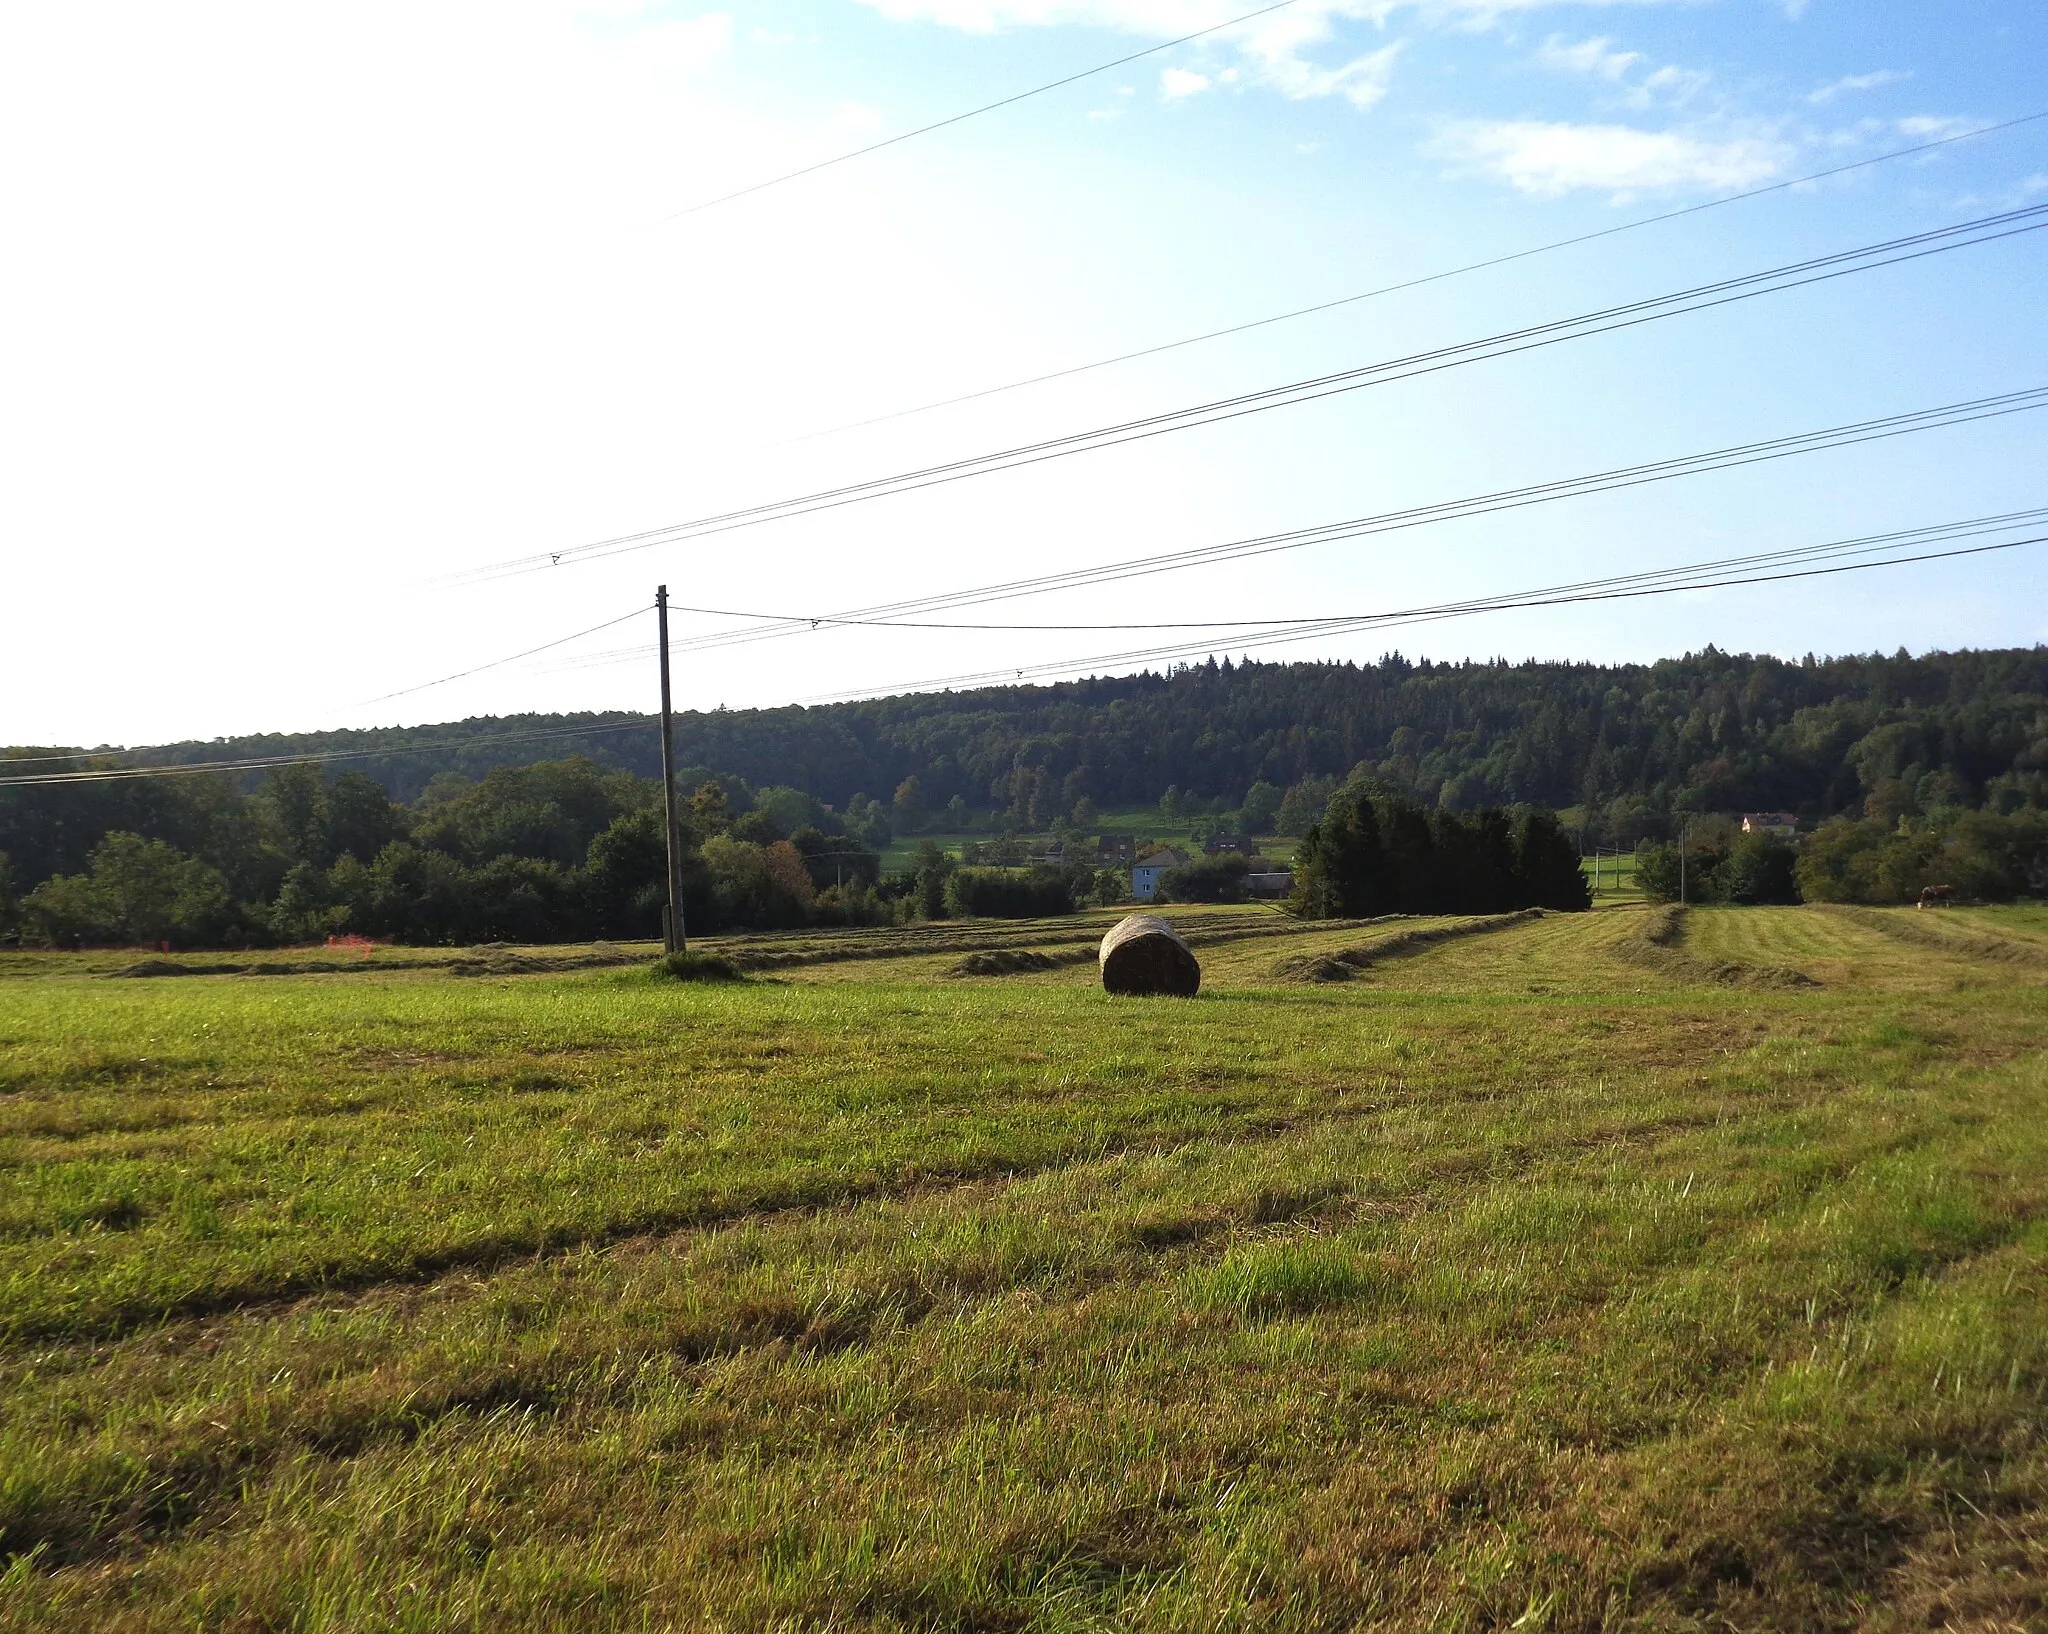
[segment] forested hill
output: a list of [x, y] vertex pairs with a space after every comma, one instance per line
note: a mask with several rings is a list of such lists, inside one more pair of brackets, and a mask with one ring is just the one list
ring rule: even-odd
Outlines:
[[[1429, 803], [1461, 808], [1522, 801], [1585, 809], [1593, 824], [1625, 842], [1671, 809], [1789, 808], [1813, 818], [1873, 804], [1906, 811], [1932, 805], [2048, 805], [2048, 648], [1785, 661], [1708, 651], [1649, 665], [1416, 663], [1394, 656], [1372, 665], [1209, 663], [1158, 674], [798, 708], [687, 713], [677, 718], [678, 764], [761, 784], [791, 784], [838, 806], [858, 792], [882, 798], [913, 773], [931, 806], [959, 795], [974, 810], [1007, 809], [1032, 826], [1046, 826], [1085, 794], [1101, 809], [1155, 803], [1171, 785], [1196, 798], [1234, 802], [1257, 780], [1283, 787], [1367, 764]], [[647, 716], [612, 714], [479, 719], [420, 728], [260, 737], [160, 747], [134, 758], [159, 762], [379, 748], [362, 766], [398, 799], [414, 799], [435, 775], [579, 754], [648, 775], [658, 771], [657, 739]]]

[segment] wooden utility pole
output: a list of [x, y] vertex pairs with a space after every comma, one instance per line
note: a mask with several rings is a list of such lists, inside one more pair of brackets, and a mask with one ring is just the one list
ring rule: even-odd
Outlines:
[[664, 940], [666, 951], [672, 953], [686, 949], [683, 903], [680, 837], [675, 783], [666, 585], [657, 589], [658, 636], [660, 669], [661, 741], [667, 864], [667, 906], [664, 916]]

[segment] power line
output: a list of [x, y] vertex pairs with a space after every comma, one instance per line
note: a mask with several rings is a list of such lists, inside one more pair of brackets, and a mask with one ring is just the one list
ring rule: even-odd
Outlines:
[[343, 751], [322, 751], [140, 767], [93, 768], [72, 772], [0, 778], [0, 787], [40, 786], [224, 772], [250, 772], [304, 763], [326, 763], [413, 754], [449, 753], [515, 743], [653, 729], [652, 720], [638, 719], [599, 725], [490, 735], [457, 741]]
[[2035, 205], [1596, 311], [1064, 436], [692, 520], [473, 570], [469, 578], [540, 570], [717, 534], [1155, 437], [1610, 332], [2041, 230], [2048, 205]]
[[640, 616], [649, 609], [641, 607], [593, 626], [508, 656], [483, 663], [453, 674], [364, 700], [358, 707], [406, 696], [478, 674], [569, 643]]
[[1273, 3], [1229, 20], [1095, 66], [1033, 88], [868, 145], [762, 181], [661, 217], [663, 222], [674, 221], [865, 156], [930, 133], [1015, 104], [1228, 29], [1292, 5], [1297, 0], [1277, 0]]
[[[1628, 599], [1807, 578], [1997, 552], [2048, 542], [2048, 534], [2023, 539], [1865, 561], [1734, 576], [1716, 571], [1691, 580], [1630, 586], [1615, 580], [1611, 588], [1521, 594], [1340, 621], [1309, 629], [1296, 627], [1264, 631], [1249, 638], [1234, 638], [1226, 645], [1233, 652], [1338, 634], [1400, 627], [1493, 612], [1588, 602]], [[1101, 665], [1170, 660], [1213, 652], [1216, 642], [1172, 645], [887, 685], [797, 700], [803, 706], [993, 682], [1007, 683]]]
[[1059, 380], [1309, 316], [1493, 268], [1828, 179], [2047, 119], [2047, 110], [1730, 195], [1353, 294], [1057, 370], [818, 430], [788, 440], [785, 446], [821, 439]]
[[99, 749], [71, 751], [41, 755], [13, 755], [0, 750], [0, 767], [4, 767], [58, 761], [69, 761], [92, 758], [120, 752], [116, 750], [103, 748]]
[[[1894, 554], [1912, 544], [1981, 536], [2048, 516], [2048, 506], [2029, 510], [1683, 566], [1376, 614], [1260, 621], [1265, 628], [1228, 644], [1233, 652], [1363, 630], [1392, 628], [1484, 613], [1744, 586], [1998, 552], [2048, 542], [2048, 535], [1907, 555]], [[94, 768], [74, 772], [0, 778], [0, 787], [30, 787], [272, 769], [290, 765], [486, 749], [507, 744], [651, 729], [653, 721], [642, 719], [590, 726], [493, 735], [468, 740], [138, 767]], [[1163, 660], [1203, 653], [1215, 644], [1200, 641], [883, 686], [797, 700], [805, 705], [1057, 673], [1100, 664]], [[1883, 552], [1895, 552], [1875, 559], [1765, 573], [1745, 569]], [[968, 629], [1157, 628], [1161, 625], [1092, 626], [937, 626]], [[1227, 620], [1199, 626], [1211, 629], [1236, 626], [1246, 621]], [[69, 755], [23, 759], [75, 758]]]
[[[1324, 614], [1297, 617], [1231, 618], [1158, 621], [1032, 622], [995, 623], [822, 616], [806, 619], [803, 615], [715, 609], [683, 609], [671, 603], [672, 610], [706, 613], [723, 617], [808, 623], [811, 627], [825, 626], [895, 630], [1040, 633], [1239, 628], [1352, 623], [1355, 616]], [[1860, 548], [1875, 548], [1879, 542], [1909, 537], [1918, 538], [1932, 530], [1947, 533], [1960, 527], [1982, 532], [2048, 518], [2048, 506], [1943, 525], [1933, 530], [1920, 528], [1848, 542]], [[1628, 578], [1693, 572], [1714, 564], [1695, 564]], [[1776, 559], [1786, 552], [1768, 552], [1729, 560], [1744, 563]], [[1846, 548], [1846, 544], [1799, 548], [1798, 553]]]
[[[1568, 478], [1307, 527], [821, 615], [784, 616], [759, 628], [709, 633], [674, 643], [678, 649], [701, 649], [790, 636], [833, 625], [868, 623], [1079, 588], [1545, 504], [2022, 413], [2048, 407], [2048, 387], [2039, 387]], [[577, 668], [643, 657], [652, 649], [635, 648], [596, 654], [572, 662]], [[688, 609], [713, 616], [744, 616], [731, 609]]]
[[[1250, 637], [1233, 636], [1223, 645], [1232, 650], [1492, 612], [1761, 582], [1744, 574], [1756, 568], [1906, 549], [1916, 544], [1945, 542], [2011, 530], [2021, 524], [1994, 518], [1925, 528], [1605, 578], [1373, 614], [1269, 621]], [[1086, 665], [1167, 660], [1213, 652], [1219, 643], [1204, 639], [1074, 659], [1006, 667], [967, 675], [905, 684], [917, 688], [986, 680], [1020, 680], [1029, 675], [1050, 674]], [[1932, 559], [1891, 556], [1887, 562]], [[2002, 549], [2026, 539], [1978, 549]], [[866, 689], [860, 696], [896, 688]], [[1793, 573], [1766, 577], [1801, 577]], [[1971, 554], [1968, 550], [1940, 554]]]
[[[2048, 386], [1973, 400], [1454, 500], [1292, 530], [827, 614], [778, 614], [670, 603], [673, 610], [702, 616], [763, 621], [755, 628], [709, 633], [672, 642], [674, 650], [698, 650], [790, 636], [825, 628], [893, 624], [900, 628], [908, 615], [1017, 599], [1526, 507], [1874, 441], [2048, 407]], [[417, 693], [565, 644], [607, 626], [600, 625], [385, 696]], [[651, 644], [571, 658], [562, 668], [598, 667], [652, 656]]]

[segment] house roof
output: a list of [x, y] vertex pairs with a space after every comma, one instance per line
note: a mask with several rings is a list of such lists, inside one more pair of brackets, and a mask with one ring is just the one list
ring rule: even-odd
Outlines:
[[1149, 851], [1135, 861], [1137, 866], [1154, 867], [1170, 867], [1179, 866], [1187, 862], [1187, 856], [1179, 850], [1170, 848], [1163, 848]]

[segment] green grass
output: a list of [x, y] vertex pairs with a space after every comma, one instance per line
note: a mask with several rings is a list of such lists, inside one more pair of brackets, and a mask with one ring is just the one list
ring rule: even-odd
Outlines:
[[[1015, 977], [941, 978], [965, 946], [1067, 949], [1114, 918], [719, 941], [726, 956], [803, 955], [736, 985], [657, 983], [633, 967], [506, 975], [443, 968], [107, 980], [130, 956], [36, 956], [0, 989], [0, 1547], [0, 1628], [274, 1630], [1892, 1629], [2041, 1627], [2048, 1618], [2048, 1080], [2039, 910], [1960, 912], [1915, 941], [1915, 915], [1694, 909], [1641, 957], [1651, 910], [1621, 907], [1425, 944], [1328, 989], [1271, 984], [1278, 960], [1399, 934], [1403, 922], [1319, 928], [1222, 908], [1183, 916], [1207, 969], [1196, 1001], [1112, 1001], [1082, 963]], [[1799, 971], [1820, 987], [1743, 985], [1742, 971]]]
[[1644, 897], [1637, 880], [1637, 858], [1632, 852], [1618, 856], [1611, 855], [1599, 859], [1597, 873], [1594, 862], [1591, 858], [1582, 859], [1581, 868], [1597, 904], [1643, 901]]

